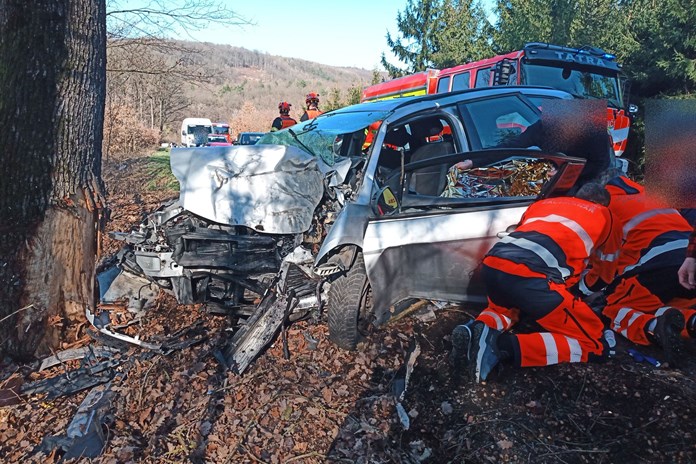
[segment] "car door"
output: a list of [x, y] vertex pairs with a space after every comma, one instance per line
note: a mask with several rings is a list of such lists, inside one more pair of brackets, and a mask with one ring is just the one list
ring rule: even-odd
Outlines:
[[[384, 190], [373, 198], [373, 210], [377, 212], [368, 222], [363, 242], [363, 251], [366, 269], [373, 291], [374, 305], [377, 312], [405, 298], [412, 297], [451, 301], [484, 301], [485, 295], [477, 271], [483, 257], [495, 242], [513, 230], [527, 207], [538, 197], [561, 193], [571, 188], [582, 170], [584, 160], [535, 150], [517, 149], [496, 149], [448, 155], [407, 164], [402, 174], [398, 171], [399, 181], [396, 192], [385, 186], [392, 208], [384, 209]], [[428, 175], [438, 175], [438, 166], [446, 170], [446, 176], [439, 195], [425, 195], [417, 191], [416, 177], [425, 170]], [[530, 178], [517, 177], [522, 189], [502, 188], [516, 170]], [[473, 160], [476, 169], [461, 170], [455, 166], [466, 159]], [[537, 190], [523, 190], [527, 182], [538, 182]], [[537, 169], [543, 164], [550, 169]]]

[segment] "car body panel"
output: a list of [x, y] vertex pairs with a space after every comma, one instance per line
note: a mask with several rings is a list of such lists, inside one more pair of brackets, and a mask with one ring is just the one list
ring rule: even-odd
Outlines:
[[373, 305], [378, 312], [407, 297], [416, 297], [450, 301], [468, 301], [485, 299], [480, 289], [469, 289], [471, 277], [486, 253], [499, 238], [497, 234], [511, 230], [518, 222], [530, 202], [494, 209], [482, 208], [477, 211], [465, 209], [443, 212], [426, 211], [395, 218], [377, 218], [369, 221], [363, 242], [363, 251], [367, 273], [373, 290]]
[[241, 225], [260, 231], [277, 234], [300, 233], [309, 229], [314, 211], [323, 195], [323, 176], [314, 157], [297, 148], [274, 145], [172, 149], [171, 160], [172, 171], [180, 183], [180, 203], [186, 210], [217, 223], [228, 225]]

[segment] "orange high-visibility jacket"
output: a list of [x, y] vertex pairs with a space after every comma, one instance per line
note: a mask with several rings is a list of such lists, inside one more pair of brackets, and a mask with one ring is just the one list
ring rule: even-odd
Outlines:
[[309, 109], [301, 116], [300, 121], [302, 122], [315, 118], [322, 114], [323, 114], [323, 112], [317, 109]]
[[[584, 281], [590, 287], [595, 286], [598, 278], [606, 284], [610, 282], [614, 276], [622, 274], [642, 261], [654, 259], [657, 255], [680, 248], [686, 248], [686, 240], [692, 228], [685, 219], [677, 210], [667, 207], [656, 199], [647, 195], [643, 186], [623, 176], [610, 180], [606, 187], [611, 196], [609, 209], [615, 221], [615, 226], [602, 254], [592, 258], [592, 269]], [[656, 259], [654, 263], [660, 263]]]
[[281, 126], [282, 130], [288, 127], [290, 127], [296, 124], [296, 120], [289, 116], [283, 115], [280, 116], [280, 117], [282, 121]]
[[597, 248], [603, 245], [609, 235], [612, 219], [608, 209], [601, 205], [573, 197], [559, 197], [539, 201], [531, 205], [524, 214], [517, 229], [494, 246], [487, 254], [516, 263], [523, 264], [532, 270], [542, 273], [558, 283], [564, 282], [568, 287], [578, 281], [591, 256]]

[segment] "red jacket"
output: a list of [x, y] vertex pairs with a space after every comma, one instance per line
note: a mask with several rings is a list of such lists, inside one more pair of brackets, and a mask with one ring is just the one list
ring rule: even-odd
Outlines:
[[[608, 209], [601, 205], [573, 197], [559, 197], [539, 201], [531, 205], [524, 214], [517, 229], [498, 243], [489, 251], [488, 256], [524, 265], [531, 270], [548, 276], [551, 280], [571, 286], [578, 281], [590, 258], [607, 239], [611, 229], [612, 219]], [[492, 262], [502, 262], [498, 260], [489, 260], [488, 264]]]
[[[584, 279], [589, 288], [596, 288], [598, 279], [607, 284], [617, 275], [622, 274], [639, 263], [645, 263], [650, 259], [653, 263], [652, 268], [663, 266], [665, 263], [655, 258], [662, 253], [673, 251], [678, 248], [682, 261], [684, 255], [683, 250], [686, 246], [686, 240], [693, 229], [679, 212], [660, 203], [655, 199], [646, 195], [643, 186], [623, 176], [610, 180], [606, 187], [611, 195], [609, 209], [615, 220], [615, 226], [607, 243], [604, 254], [593, 257], [592, 269]], [[649, 269], [645, 265], [642, 269]]]

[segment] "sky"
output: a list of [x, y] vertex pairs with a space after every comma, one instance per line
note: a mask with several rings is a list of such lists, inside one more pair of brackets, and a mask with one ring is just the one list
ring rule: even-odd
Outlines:
[[[283, 0], [238, 1], [230, 0], [226, 3], [235, 13], [254, 24], [242, 26], [224, 26], [215, 24], [202, 31], [190, 34], [197, 40], [231, 45], [282, 56], [298, 58], [333, 66], [347, 66], [367, 69], [382, 68], [379, 64], [382, 52], [389, 52], [385, 37], [388, 30], [393, 36], [398, 36], [396, 21], [397, 12], [405, 8], [406, 0], [305, 0], [301, 1]], [[394, 61], [390, 51], [387, 56]]]
[[[369, 70], [382, 68], [380, 61], [383, 52], [389, 62], [399, 67], [406, 66], [395, 59], [385, 39], [388, 31], [395, 40], [401, 37], [396, 21], [397, 14], [405, 10], [408, 0], [232, 0], [200, 0], [205, 2], [212, 1], [231, 10], [248, 24], [227, 24], [210, 23], [199, 30], [189, 30], [187, 34], [177, 29], [170, 34], [170, 38], [225, 44], [285, 57], [298, 58], [333, 66], [357, 67]], [[123, 10], [143, 8], [161, 9], [162, 5], [169, 10], [181, 5], [195, 3], [197, 0], [107, 0], [107, 10]], [[481, 0], [491, 19], [494, 0]]]

